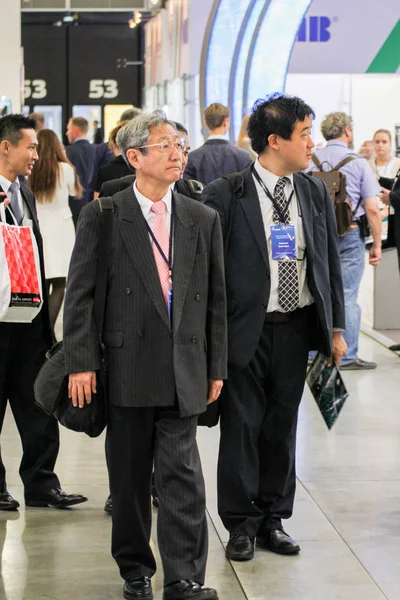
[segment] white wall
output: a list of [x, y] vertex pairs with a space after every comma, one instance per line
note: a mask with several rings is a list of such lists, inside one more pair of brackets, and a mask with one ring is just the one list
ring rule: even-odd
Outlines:
[[21, 15], [20, 0], [0, 0], [1, 30], [1, 44], [2, 50], [0, 53], [0, 94], [10, 98], [12, 102], [12, 112], [19, 112], [21, 107], [21, 48]]
[[354, 123], [354, 144], [356, 151], [365, 140], [372, 139], [373, 133], [380, 128], [390, 129], [394, 138], [394, 124], [400, 124], [400, 77], [396, 74], [364, 74], [360, 75], [338, 74], [288, 74], [285, 91], [290, 94], [300, 96], [315, 110], [316, 117], [313, 127], [313, 138], [316, 143], [324, 143], [320, 130], [320, 124], [325, 115], [334, 111], [342, 111], [352, 115]]

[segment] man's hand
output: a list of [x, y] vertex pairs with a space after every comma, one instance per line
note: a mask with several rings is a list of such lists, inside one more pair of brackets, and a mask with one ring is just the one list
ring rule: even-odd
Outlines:
[[375, 245], [375, 243], [374, 243], [371, 248], [369, 254], [369, 264], [374, 267], [378, 265], [381, 260], [382, 256], [382, 252], [381, 245]]
[[332, 356], [328, 363], [331, 367], [334, 361], [339, 367], [342, 357], [346, 354], [347, 349], [347, 345], [343, 337], [341, 332], [333, 332], [332, 343]]
[[217, 380], [209, 379], [209, 386], [207, 404], [210, 404], [217, 400], [219, 396], [223, 386], [223, 380]]
[[389, 206], [390, 204], [390, 190], [387, 189], [382, 187], [381, 192], [379, 195], [380, 200], [385, 204]]
[[69, 376], [68, 393], [70, 399], [71, 397], [73, 406], [76, 407], [83, 408], [86, 400], [87, 405], [91, 403], [92, 393], [96, 393], [96, 374], [93, 370], [92, 372], [86, 372], [70, 374]]

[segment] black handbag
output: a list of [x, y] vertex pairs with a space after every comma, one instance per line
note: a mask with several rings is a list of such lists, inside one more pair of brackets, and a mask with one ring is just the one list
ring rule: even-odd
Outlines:
[[107, 366], [105, 348], [102, 339], [107, 282], [108, 256], [108, 248], [112, 222], [111, 216], [114, 211], [114, 205], [111, 197], [97, 199], [100, 206], [100, 233], [98, 243], [98, 256], [94, 305], [94, 319], [99, 338], [99, 348], [101, 363], [100, 368], [97, 372], [96, 394], [92, 394], [92, 400], [90, 404], [85, 403], [83, 408], [74, 407], [71, 400], [68, 396], [68, 384], [69, 376], [65, 375], [66, 369], [65, 354], [63, 342], [56, 343], [46, 354], [46, 359], [37, 376], [34, 385], [35, 402], [46, 414], [54, 416], [62, 425], [71, 430], [85, 433], [90, 437], [98, 437], [106, 427], [108, 418], [107, 385]]

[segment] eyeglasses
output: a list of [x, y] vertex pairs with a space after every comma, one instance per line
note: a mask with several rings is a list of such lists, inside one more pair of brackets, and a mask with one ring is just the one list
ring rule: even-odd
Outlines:
[[151, 144], [143, 146], [137, 147], [137, 149], [142, 149], [152, 147], [160, 147], [161, 150], [164, 156], [169, 156], [175, 148], [180, 154], [185, 153], [187, 144], [186, 138], [182, 138], [178, 141], [174, 142], [165, 140], [165, 141], [155, 144]]

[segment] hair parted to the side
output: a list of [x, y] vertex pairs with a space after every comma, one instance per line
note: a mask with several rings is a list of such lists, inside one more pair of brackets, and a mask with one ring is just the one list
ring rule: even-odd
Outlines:
[[70, 120], [71, 124], [78, 128], [83, 134], [87, 134], [89, 128], [89, 124], [87, 120], [83, 117], [72, 117]]
[[257, 100], [253, 106], [247, 127], [247, 131], [249, 136], [252, 148], [256, 154], [261, 154], [269, 144], [268, 139], [270, 135], [275, 134], [286, 140], [291, 139], [292, 134], [298, 121], [304, 121], [306, 117], [315, 118], [315, 114], [312, 108], [300, 98], [279, 93], [274, 93], [263, 99]]
[[0, 118], [0, 143], [4, 140], [9, 141], [12, 145], [16, 146], [22, 138], [24, 129], [35, 129], [35, 120], [22, 114], [9, 114]]
[[375, 137], [379, 134], [386, 134], [389, 138], [391, 144], [392, 141], [392, 135], [390, 131], [386, 129], [383, 128], [376, 130], [373, 136], [373, 140], [375, 140]]
[[156, 110], [150, 113], [142, 113], [128, 122], [125, 126], [121, 128], [117, 135], [116, 142], [118, 147], [121, 151], [124, 158], [128, 165], [130, 165], [126, 155], [128, 149], [137, 148], [145, 155], [148, 149], [142, 147], [147, 145], [153, 128], [157, 129], [164, 125], [169, 125], [176, 131], [175, 122], [168, 119], [165, 113], [160, 110]]
[[38, 143], [37, 149], [39, 157], [28, 180], [28, 184], [39, 203], [52, 203], [57, 184], [60, 180], [61, 172], [60, 163], [66, 163], [70, 164], [74, 171], [75, 179], [75, 195], [80, 199], [83, 194], [83, 189], [80, 183], [75, 169], [68, 159], [63, 145], [54, 131], [47, 129], [42, 129], [37, 133]]
[[328, 141], [336, 139], [342, 136], [344, 132], [345, 127], [352, 128], [352, 117], [344, 112], [332, 112], [325, 116], [325, 117], [321, 124], [321, 132], [325, 140]]
[[219, 103], [213, 103], [206, 108], [204, 112], [204, 116], [207, 127], [211, 130], [221, 127], [225, 119], [229, 118], [229, 108]]

